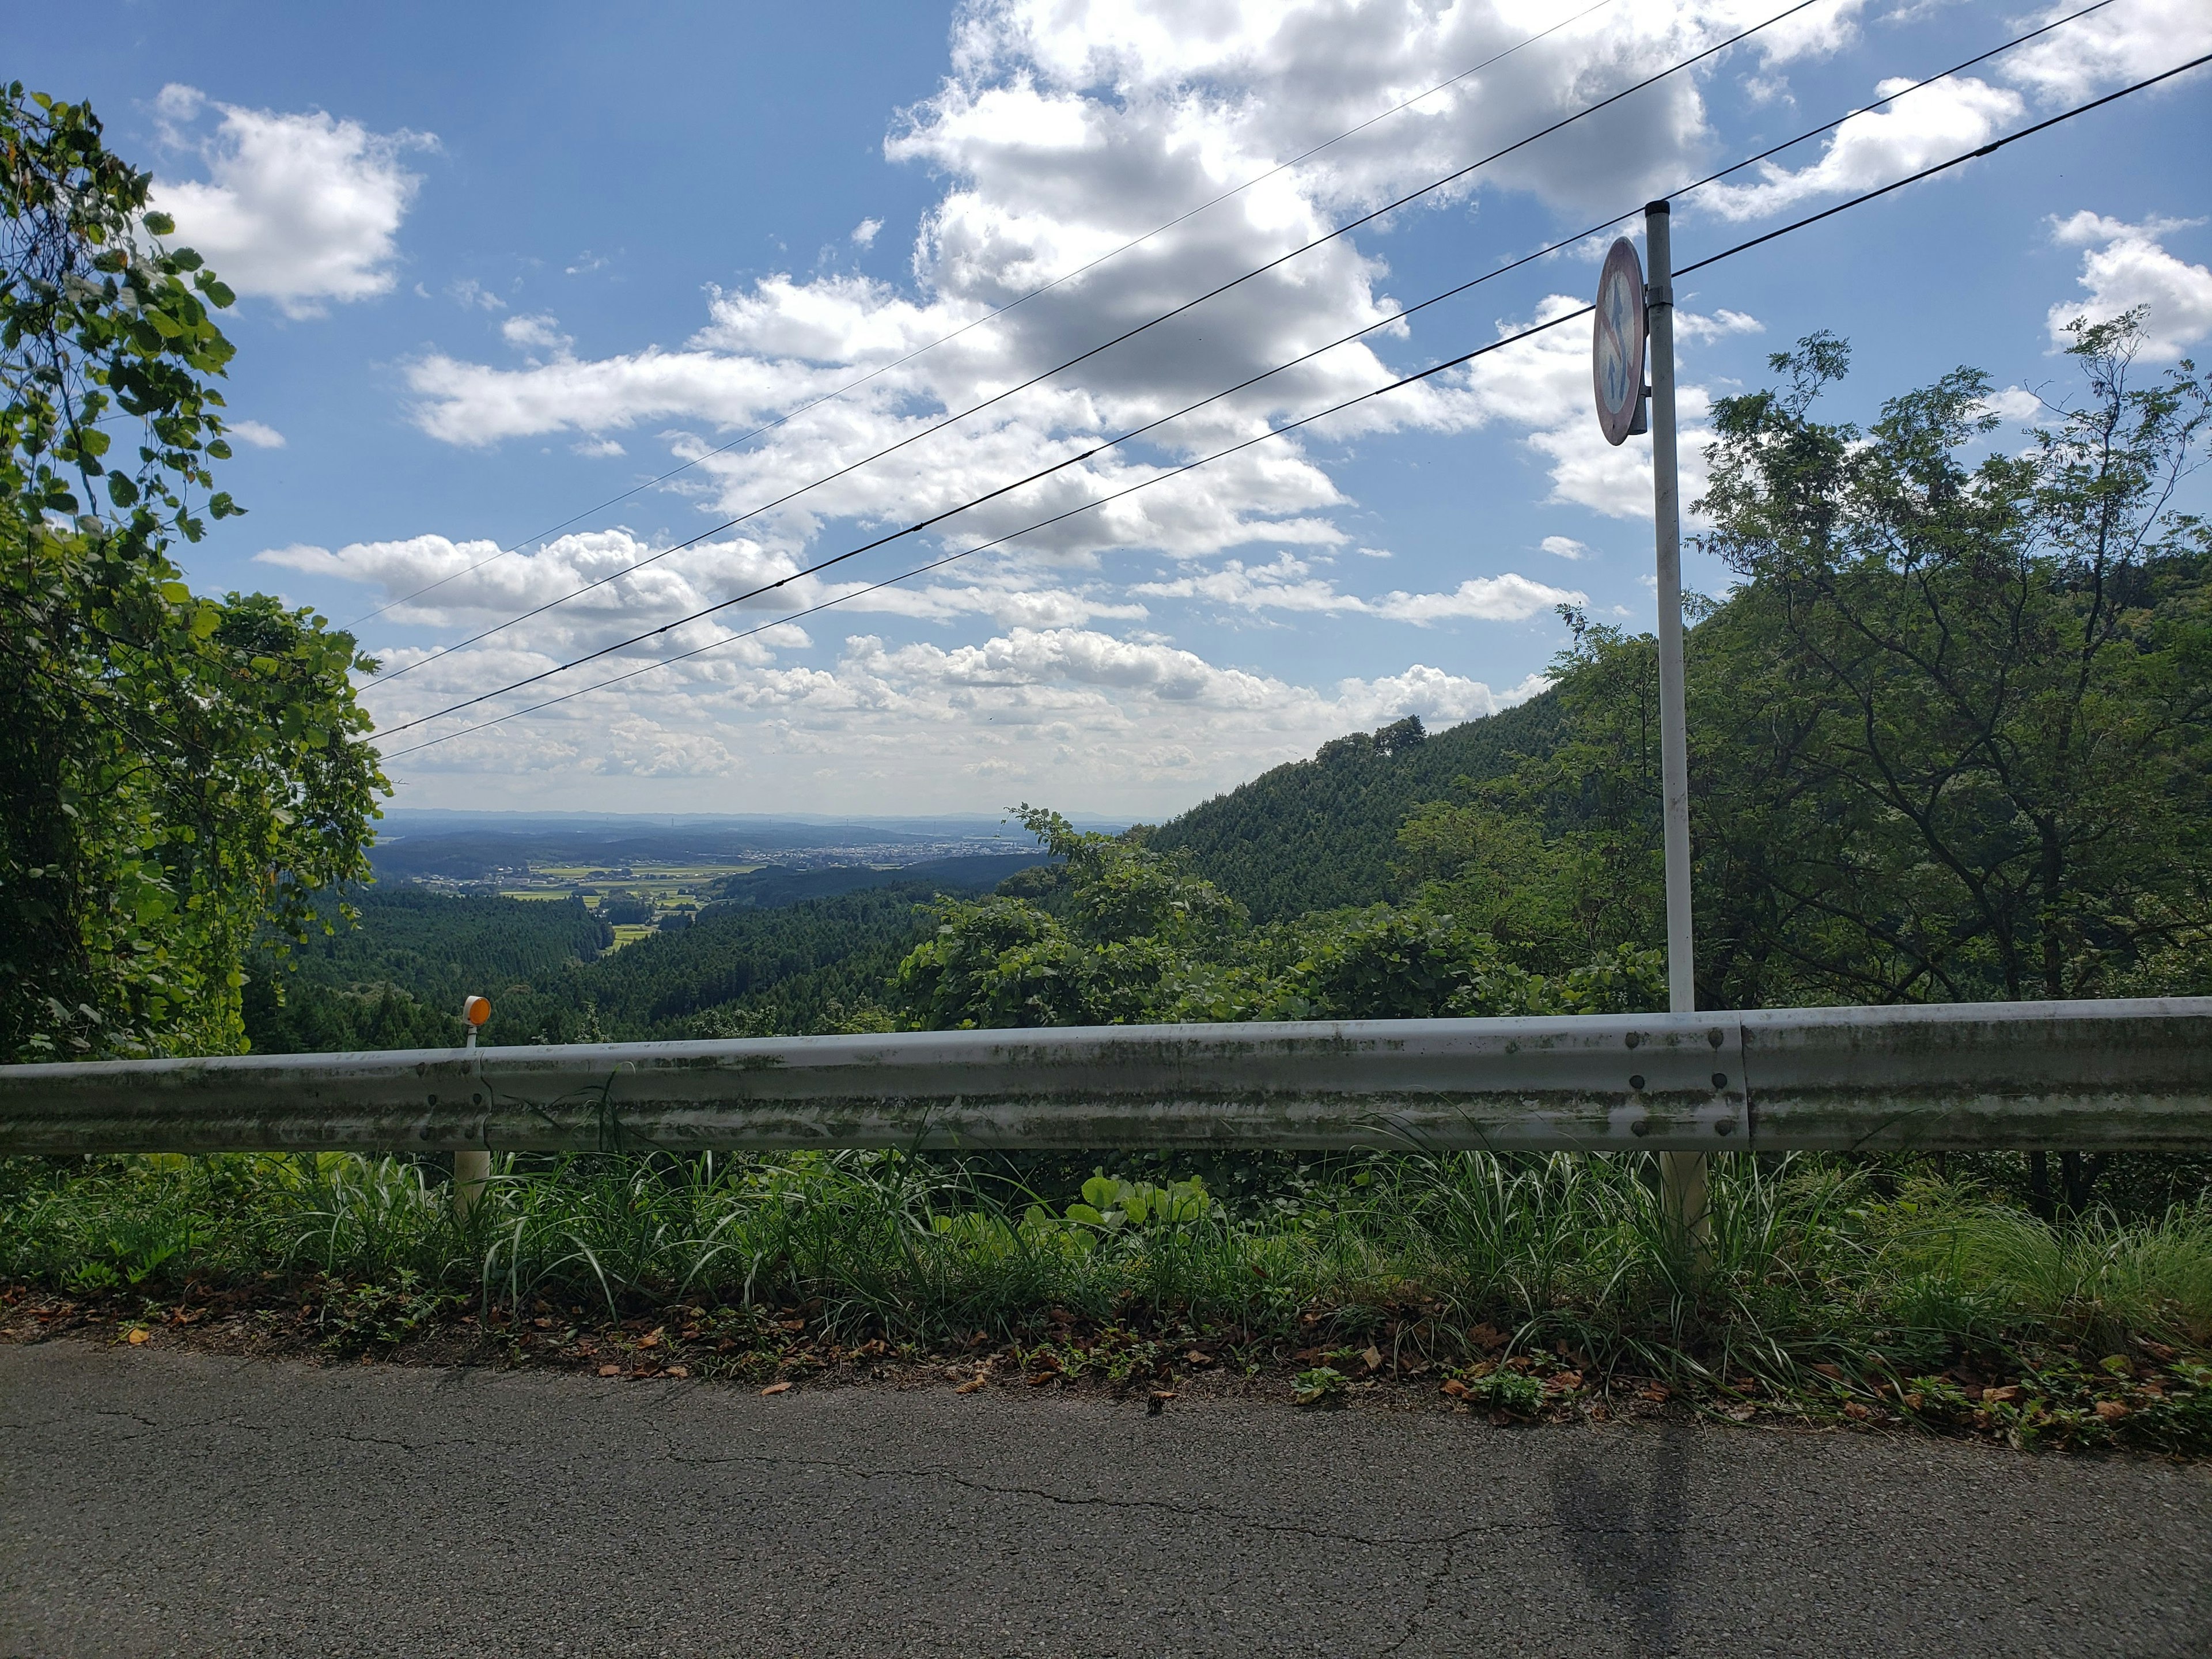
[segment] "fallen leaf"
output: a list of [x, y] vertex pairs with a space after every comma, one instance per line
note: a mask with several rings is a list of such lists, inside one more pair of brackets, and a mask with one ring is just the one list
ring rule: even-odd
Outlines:
[[2146, 1339], [2138, 1339], [2138, 1345], [2146, 1353], [2162, 1363], [2170, 1362], [2176, 1358], [2176, 1350], [2166, 1345]]
[[1740, 1423], [1750, 1420], [1754, 1414], [1754, 1407], [1748, 1403], [1725, 1407], [1723, 1414], [1732, 1420]]
[[770, 1396], [781, 1395], [789, 1391], [793, 1385], [789, 1381], [780, 1381], [766, 1386], [758, 1391], [762, 1396]]
[[149, 1339], [149, 1332], [142, 1328], [134, 1328], [128, 1333], [127, 1339], [128, 1343], [133, 1346], [144, 1345]]
[[1844, 1374], [1840, 1367], [1836, 1364], [1830, 1362], [1822, 1362], [1813, 1364], [1810, 1369], [1819, 1374], [1835, 1381], [1842, 1381]]
[[1378, 1370], [1382, 1367], [1383, 1357], [1376, 1346], [1370, 1345], [1364, 1352], [1361, 1357], [1370, 1372]]
[[1565, 1370], [1554, 1374], [1545, 1381], [1547, 1390], [1560, 1393], [1571, 1393], [1581, 1387], [1583, 1378], [1579, 1370]]
[[1985, 1405], [2009, 1403], [2019, 1397], [2020, 1389], [2015, 1384], [2001, 1387], [1987, 1387], [1983, 1389], [1981, 1398]]
[[1034, 1388], [1045, 1386], [1057, 1380], [1057, 1373], [1047, 1370], [1028, 1376], [1024, 1379], [1026, 1385]]
[[1470, 1391], [1465, 1383], [1457, 1378], [1446, 1379], [1441, 1386], [1441, 1393], [1458, 1400], [1466, 1397]]
[[657, 1346], [660, 1341], [663, 1334], [663, 1330], [657, 1330], [639, 1339], [637, 1346], [641, 1350], [647, 1350]]
[[668, 1376], [677, 1378], [689, 1378], [690, 1372], [687, 1367], [679, 1364], [668, 1367], [665, 1373]]
[[1187, 1364], [1195, 1368], [1204, 1368], [1212, 1365], [1215, 1362], [1211, 1357], [1198, 1350], [1191, 1349], [1184, 1357]]
[[2097, 1401], [2094, 1408], [2097, 1416], [2107, 1422], [2116, 1421], [2130, 1413], [2130, 1407], [2121, 1401], [2109, 1399]]
[[954, 1392], [958, 1395], [969, 1395], [984, 1388], [988, 1381], [988, 1373], [980, 1373], [955, 1388]]
[[610, 1363], [600, 1365], [598, 1369], [598, 1375], [603, 1377], [617, 1376], [621, 1374], [622, 1367], [617, 1364]]
[[1470, 1341], [1488, 1351], [1493, 1352], [1504, 1346], [1507, 1340], [1504, 1334], [1487, 1322], [1480, 1322], [1470, 1328], [1467, 1334]]
[[1845, 1415], [1852, 1419], [1863, 1421], [1867, 1420], [1871, 1415], [1869, 1407], [1861, 1402], [1854, 1401], [1847, 1402], [1843, 1408]]
[[1666, 1385], [1656, 1382], [1641, 1391], [1640, 1398], [1656, 1403], [1662, 1403], [1671, 1398], [1671, 1391]]

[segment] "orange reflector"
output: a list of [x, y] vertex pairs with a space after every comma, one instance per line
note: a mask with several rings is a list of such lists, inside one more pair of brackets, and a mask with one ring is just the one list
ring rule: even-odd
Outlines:
[[481, 996], [471, 995], [465, 1000], [464, 1018], [471, 1027], [480, 1027], [487, 1023], [491, 1014], [491, 1006], [488, 999]]

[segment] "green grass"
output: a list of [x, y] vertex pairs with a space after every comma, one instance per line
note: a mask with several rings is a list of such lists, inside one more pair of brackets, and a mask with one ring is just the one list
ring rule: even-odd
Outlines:
[[[2034, 1437], [1964, 1392], [1978, 1378], [2021, 1378], [2060, 1437], [2094, 1441], [2106, 1425], [2090, 1411], [2100, 1382], [2175, 1365], [2185, 1382], [2212, 1346], [2212, 1202], [2130, 1223], [2099, 1212], [2051, 1225], [1978, 1189], [1814, 1158], [1715, 1160], [1711, 1258], [1694, 1273], [1671, 1246], [1648, 1157], [1376, 1157], [1335, 1160], [1300, 1182], [1297, 1200], [1160, 1202], [1065, 1212], [987, 1167], [882, 1152], [747, 1158], [595, 1158], [506, 1166], [463, 1222], [434, 1168], [357, 1157], [121, 1158], [0, 1164], [0, 1279], [81, 1296], [160, 1300], [182, 1286], [354, 1286], [348, 1319], [418, 1321], [465, 1307], [489, 1318], [546, 1306], [597, 1306], [614, 1322], [665, 1307], [806, 1310], [815, 1325], [842, 1343], [878, 1338], [920, 1350], [1049, 1335], [1054, 1315], [1098, 1328], [1210, 1332], [1276, 1352], [1356, 1352], [1370, 1342], [1471, 1376], [1478, 1397], [1501, 1399], [1498, 1363], [1588, 1367], [1591, 1380], [1654, 1379], [1709, 1401], [1897, 1401]], [[2160, 1395], [2164, 1443], [2212, 1447], [2212, 1370], [2195, 1389]]]

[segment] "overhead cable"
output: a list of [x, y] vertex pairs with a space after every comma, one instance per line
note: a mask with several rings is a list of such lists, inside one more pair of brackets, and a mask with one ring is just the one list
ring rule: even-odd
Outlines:
[[[1497, 340], [1113, 493], [989, 541], [795, 613], [532, 705], [419, 744], [385, 758], [396, 759], [625, 682], [887, 586], [1059, 523], [1376, 398], [1421, 382], [1495, 351], [1591, 313], [1594, 307], [1584, 306]], [[2002, 149], [2211, 62], [2210, 52], [1998, 139], [1677, 269], [1676, 278], [1709, 267]]]
[[534, 610], [403, 666], [386, 677], [387, 683], [556, 605], [595, 590], [659, 560], [697, 544], [885, 458], [1103, 354], [1299, 257], [1324, 246], [1717, 54], [1824, 0], [1798, 0], [1796, 4], [1713, 46], [1558, 120], [1443, 177], [1434, 180], [1144, 321], [1081, 353], [955, 412], [940, 416], [893, 443], [759, 505]]
[[[387, 738], [529, 686], [765, 595], [900, 539], [905, 538], [1158, 430], [1184, 416], [1522, 267], [1544, 258], [1634, 216], [1634, 209], [1544, 246], [1532, 252], [1389, 315], [1304, 354], [1135, 428], [1095, 444], [987, 493], [766, 583], [498, 688], [385, 729], [374, 735]], [[1853, 117], [1882, 106], [2112, 3], [2098, 0], [2095, 3], [1891, 93], [1874, 104], [1836, 118], [1674, 190], [1673, 196], [1686, 196], [1836, 127]], [[499, 626], [508, 627], [555, 607], [556, 599]]]
[[954, 329], [769, 421], [527, 538], [374, 608], [346, 624], [349, 629], [446, 585], [698, 465], [776, 429], [809, 410], [835, 400], [898, 368], [1062, 286], [1202, 213], [1293, 167], [1607, 7], [1616, 0], [1597, 2], [1474, 65], [1190, 208], [1150, 231], [1115, 246]]

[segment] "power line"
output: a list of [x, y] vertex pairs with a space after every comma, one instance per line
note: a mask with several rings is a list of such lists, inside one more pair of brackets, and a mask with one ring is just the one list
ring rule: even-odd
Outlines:
[[1616, 0], [1600, 0], [1486, 59], [1197, 204], [1146, 233], [1108, 251], [946, 333], [786, 412], [781, 416], [498, 551], [378, 606], [344, 625], [349, 629], [468, 574], [645, 490], [663, 483], [698, 465], [776, 429], [799, 416], [830, 402], [1084, 275], [1206, 210], [1291, 168], [1611, 5]]
[[[1391, 392], [1418, 383], [1540, 333], [1591, 314], [1592, 306], [1562, 314], [1163, 473], [975, 547], [953, 553], [916, 568], [759, 626], [438, 738], [428, 739], [385, 758], [394, 760], [640, 677], [902, 581], [1052, 526]], [[1677, 269], [1677, 278], [1712, 265], [1945, 172], [2212, 62], [2210, 52], [2024, 129]]]
[[[376, 734], [387, 738], [521, 689], [767, 594], [863, 554], [922, 531], [1158, 429], [1197, 410], [1482, 284], [1559, 251], [1632, 216], [1622, 213], [1520, 258], [1176, 410], [1073, 454], [985, 494], [788, 574], [501, 687], [408, 720]], [[1853, 116], [1889, 103], [2111, 3], [2109, 0], [2096, 3], [1896, 91], [1870, 106], [1848, 112], [1683, 186], [1673, 193], [1684, 196], [1838, 126]], [[479, 639], [555, 607], [564, 601], [557, 599], [476, 636]]]
[[[888, 586], [1057, 524], [1378, 398], [1420, 382], [1531, 337], [1590, 314], [1593, 307], [1585, 306], [1468, 351], [1047, 519], [854, 592], [598, 683], [410, 747], [386, 758], [395, 759], [627, 681]], [[1990, 143], [1738, 244], [1677, 270], [1677, 277], [1702, 270], [1961, 165], [2211, 62], [2210, 52]]]
[[538, 614], [704, 541], [883, 459], [1060, 374], [1296, 258], [1345, 235], [1727, 49], [1823, 0], [1799, 0], [1787, 9], [1486, 155], [1160, 313], [1071, 358], [956, 412], [941, 417], [890, 445], [637, 562], [625, 568], [406, 665], [386, 677], [387, 683]]

